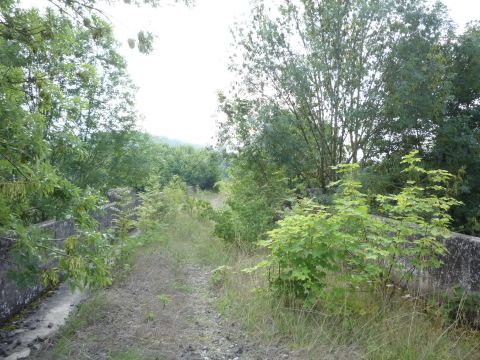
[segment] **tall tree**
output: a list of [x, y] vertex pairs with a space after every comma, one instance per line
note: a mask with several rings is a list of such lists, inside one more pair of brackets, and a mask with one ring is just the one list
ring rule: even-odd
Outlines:
[[406, 154], [413, 150], [427, 151], [431, 149], [435, 130], [440, 124], [445, 115], [447, 100], [450, 96], [451, 74], [449, 67], [449, 57], [448, 45], [454, 36], [451, 22], [449, 21], [445, 7], [440, 3], [436, 3], [430, 8], [418, 2], [417, 6], [405, 12], [400, 25], [400, 35], [392, 45], [387, 55], [382, 73], [382, 79], [384, 91], [383, 98], [383, 111], [373, 139], [374, 151], [379, 157], [393, 156], [399, 159]]
[[[237, 73], [239, 81], [231, 97], [250, 104], [248, 118], [257, 120], [238, 122], [229, 114], [225, 125], [232, 130], [222, 132], [231, 137], [248, 134], [254, 139], [263, 129], [258, 123], [266, 123], [264, 109], [273, 105], [291, 114], [291, 126], [294, 132], [299, 134], [304, 145], [300, 149], [317, 168], [315, 176], [319, 185], [325, 189], [329, 181], [336, 178], [330, 166], [343, 162], [354, 162], [375, 156], [375, 138], [385, 124], [388, 103], [386, 99], [388, 90], [384, 75], [388, 66], [392, 64], [392, 57], [401, 54], [401, 44], [414, 37], [438, 39], [444, 27], [443, 16], [444, 8], [440, 4], [429, 8], [424, 1], [403, 0], [399, 1], [358, 0], [341, 2], [332, 0], [311, 0], [293, 1], [285, 0], [277, 10], [270, 10], [261, 2], [253, 11], [251, 23], [244, 27], [238, 26], [235, 32], [238, 51], [234, 58], [232, 69]], [[393, 122], [398, 120], [398, 115], [389, 117]], [[436, 56], [432, 49], [432, 57]]]

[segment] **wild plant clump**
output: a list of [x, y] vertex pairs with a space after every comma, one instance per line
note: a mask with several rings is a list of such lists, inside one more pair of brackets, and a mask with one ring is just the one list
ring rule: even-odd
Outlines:
[[282, 204], [289, 195], [287, 180], [284, 173], [269, 165], [261, 172], [252, 171], [240, 162], [232, 166], [230, 170], [230, 180], [226, 187], [226, 207], [216, 211], [212, 214], [212, 218], [215, 222], [214, 234], [228, 243], [240, 246], [251, 246], [275, 226], [275, 222], [278, 218], [278, 212]]
[[152, 177], [143, 194], [140, 195], [142, 204], [137, 210], [139, 227], [142, 231], [156, 228], [163, 223], [176, 215], [187, 206], [187, 186], [180, 178], [175, 177], [166, 185], [163, 188], [158, 177]]
[[332, 205], [322, 206], [308, 200], [299, 202], [286, 217], [278, 222], [278, 227], [268, 232], [268, 239], [260, 242], [260, 246], [270, 250], [268, 258], [246, 272], [262, 268], [267, 269], [269, 282], [273, 290], [311, 300], [328, 297], [328, 293], [368, 287], [378, 287], [385, 291], [394, 281], [403, 283], [407, 281], [415, 270], [430, 267], [438, 267], [441, 263], [440, 257], [446, 250], [439, 237], [448, 235], [448, 226], [451, 220], [448, 210], [459, 202], [447, 195], [447, 187], [452, 175], [442, 170], [426, 170], [419, 166], [417, 153], [413, 152], [403, 158], [404, 172], [409, 178], [400, 192], [395, 195], [376, 197], [387, 220], [370, 213], [366, 195], [361, 192], [361, 184], [356, 180], [357, 164], [344, 164], [336, 168], [342, 178], [329, 186], [336, 189]]

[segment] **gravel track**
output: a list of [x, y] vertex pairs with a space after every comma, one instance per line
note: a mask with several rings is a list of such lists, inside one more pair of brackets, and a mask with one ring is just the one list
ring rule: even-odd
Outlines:
[[60, 335], [48, 341], [42, 350], [32, 357], [38, 359], [211, 359], [273, 359], [292, 358], [291, 354], [280, 347], [257, 343], [246, 337], [237, 324], [222, 317], [215, 307], [216, 296], [210, 285], [211, 270], [205, 267], [175, 259], [161, 246], [149, 246], [138, 255], [130, 275], [125, 281], [121, 281], [97, 294], [102, 300], [95, 309], [94, 320], [77, 330], [69, 340], [68, 348], [60, 354], [53, 352], [54, 344], [62, 339]]

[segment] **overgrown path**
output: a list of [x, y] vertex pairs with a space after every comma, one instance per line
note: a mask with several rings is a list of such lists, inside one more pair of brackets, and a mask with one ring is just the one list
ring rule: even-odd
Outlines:
[[107, 360], [182, 359], [351, 359], [426, 359], [478, 359], [478, 333], [461, 328], [455, 329], [444, 324], [441, 310], [428, 312], [421, 300], [399, 297], [392, 298], [387, 304], [381, 294], [362, 292], [355, 293], [354, 297], [339, 299], [354, 309], [366, 309], [363, 314], [346, 311], [346, 306], [332, 309], [325, 307], [311, 308], [266, 290], [266, 278], [261, 274], [241, 271], [257, 264], [265, 255], [236, 248], [229, 250], [224, 242], [212, 236], [212, 223], [201, 218], [201, 211], [187, 205], [174, 216], [164, 216], [160, 225], [153, 221], [154, 230], [146, 231], [127, 242], [123, 258], [118, 262], [113, 285], [108, 288], [93, 292], [53, 339], [41, 341], [42, 349], [31, 357], [38, 359], [103, 359]]
[[196, 242], [196, 237], [207, 237], [207, 228], [199, 222], [185, 226], [191, 219], [184, 219], [183, 228], [180, 220], [176, 222], [162, 241], [155, 240], [156, 235], [150, 236], [150, 243], [137, 250], [131, 265], [127, 264], [117, 277], [117, 281], [109, 288], [96, 293], [80, 307], [78, 314], [71, 319], [65, 329], [40, 353], [34, 357], [38, 359], [272, 359], [290, 358], [289, 354], [277, 346], [256, 343], [246, 337], [238, 324], [223, 317], [216, 309], [216, 296], [210, 280], [214, 259], [207, 259], [217, 255]]

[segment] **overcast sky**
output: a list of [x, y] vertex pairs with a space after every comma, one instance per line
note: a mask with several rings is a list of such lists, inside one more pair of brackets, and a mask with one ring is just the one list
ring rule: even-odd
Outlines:
[[[248, 13], [250, 0], [196, 0], [196, 6], [188, 8], [180, 4], [152, 9], [147, 6], [138, 8], [120, 3], [105, 9], [114, 25], [116, 37], [123, 43], [121, 52], [127, 59], [132, 79], [139, 88], [137, 96], [138, 109], [144, 118], [141, 122], [141, 128], [153, 134], [177, 139], [196, 144], [214, 144], [215, 122], [218, 115], [217, 90], [227, 89], [232, 78], [227, 69], [229, 49], [231, 42], [230, 28], [237, 19], [241, 19]], [[443, 0], [449, 8], [452, 18], [462, 28], [466, 22], [480, 18], [480, 0]], [[139, 29], [151, 31], [157, 35], [154, 45], [155, 49], [151, 55], [143, 55], [127, 47], [127, 39], [134, 36]], [[24, 0], [38, 4], [41, 0]]]
[[[217, 90], [226, 89], [232, 78], [227, 70], [228, 52], [231, 41], [230, 28], [239, 17], [248, 12], [250, 0], [197, 0], [195, 7], [188, 8], [180, 4], [153, 9], [145, 6], [140, 8], [124, 5], [120, 5], [107, 9], [113, 23], [117, 37], [123, 42], [122, 54], [128, 59], [129, 71], [135, 84], [140, 88], [137, 95], [138, 109], [144, 117], [140, 124], [141, 128], [153, 134], [177, 139], [196, 144], [214, 144], [215, 125], [218, 105], [217, 98]], [[135, 35], [139, 29], [145, 29], [157, 35], [154, 44], [154, 53], [147, 55], [143, 55], [128, 48], [125, 40]]]

